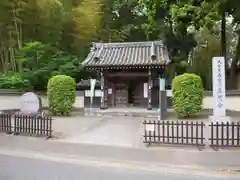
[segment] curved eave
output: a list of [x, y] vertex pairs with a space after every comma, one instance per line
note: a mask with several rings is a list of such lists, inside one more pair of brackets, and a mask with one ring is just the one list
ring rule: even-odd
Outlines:
[[90, 70], [108, 70], [117, 69], [115, 70], [122, 69], [150, 69], [148, 68], [155, 69], [162, 69], [167, 67], [167, 65], [166, 64], [163, 64], [159, 65], [118, 65], [114, 66], [102, 65], [97, 66], [97, 65], [86, 66], [83, 68]]

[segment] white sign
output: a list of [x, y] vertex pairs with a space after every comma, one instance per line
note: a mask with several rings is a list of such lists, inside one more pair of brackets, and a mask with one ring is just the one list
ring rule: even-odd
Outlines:
[[90, 105], [92, 109], [93, 99], [94, 94], [95, 90], [94, 92], [96, 81], [96, 79], [90, 79]]
[[143, 94], [144, 98], [147, 98], [148, 96], [148, 83], [144, 83], [143, 86]]
[[[95, 90], [94, 97], [101, 97], [101, 90]], [[90, 90], [85, 90], [85, 97], [91, 97], [92, 93]]]
[[92, 98], [94, 95], [95, 83], [96, 85], [96, 79], [90, 79], [90, 97]]
[[166, 90], [167, 97], [172, 97], [172, 90]]
[[26, 114], [35, 113], [39, 110], [40, 106], [39, 97], [35, 94], [31, 92], [27, 92], [29, 93], [26, 93], [20, 97], [20, 109], [22, 113]]
[[95, 90], [95, 97], [101, 97], [101, 92], [102, 94], [101, 90]]
[[108, 94], [112, 94], [112, 89], [110, 87], [108, 90]]
[[159, 89], [160, 91], [164, 91], [165, 89], [165, 79], [161, 78], [159, 78]]
[[212, 69], [213, 87], [213, 94], [214, 100], [213, 115], [215, 117], [221, 117], [226, 116], [225, 96], [225, 61], [224, 57], [213, 57], [212, 62]]
[[155, 125], [153, 124], [146, 124], [145, 128], [147, 132], [148, 131], [153, 131], [151, 132], [155, 131]]

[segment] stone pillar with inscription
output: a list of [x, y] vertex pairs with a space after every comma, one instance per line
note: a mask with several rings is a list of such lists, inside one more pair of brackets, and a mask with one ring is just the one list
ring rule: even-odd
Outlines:
[[101, 72], [101, 82], [100, 80], [101, 86], [101, 102], [100, 109], [105, 109], [105, 93], [106, 95], [105, 90], [105, 80], [103, 72]]
[[226, 112], [225, 93], [226, 90], [225, 85], [225, 58], [223, 57], [213, 57], [212, 62], [212, 66], [213, 90], [213, 97], [214, 101], [213, 112], [213, 116], [210, 116], [211, 122], [230, 122], [230, 117], [226, 116]]
[[148, 110], [152, 110], [152, 74], [151, 69], [149, 69], [148, 74]]

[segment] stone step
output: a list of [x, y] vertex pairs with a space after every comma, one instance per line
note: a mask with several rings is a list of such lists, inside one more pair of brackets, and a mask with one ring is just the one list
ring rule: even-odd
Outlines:
[[111, 112], [103, 112], [105, 111], [99, 112], [94, 111], [92, 112], [88, 112], [90, 111], [86, 112], [85, 110], [85, 116], [123, 116], [127, 117], [125, 116], [140, 117], [151, 117], [156, 118], [160, 115], [159, 114], [158, 112], [113, 112], [115, 111]]

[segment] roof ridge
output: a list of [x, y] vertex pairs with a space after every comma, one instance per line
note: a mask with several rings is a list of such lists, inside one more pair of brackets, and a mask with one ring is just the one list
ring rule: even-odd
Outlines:
[[162, 40], [157, 40], [159, 41], [149, 41], [143, 42], [145, 41], [137, 42], [122, 42], [106, 43], [94, 42], [92, 43], [94, 48], [95, 50], [95, 48], [98, 49], [102, 47], [103, 46], [105, 47], [103, 48], [114, 47], [129, 47], [144, 46], [152, 46], [152, 43], [156, 44], [154, 45], [159, 45], [163, 46], [163, 44]]

